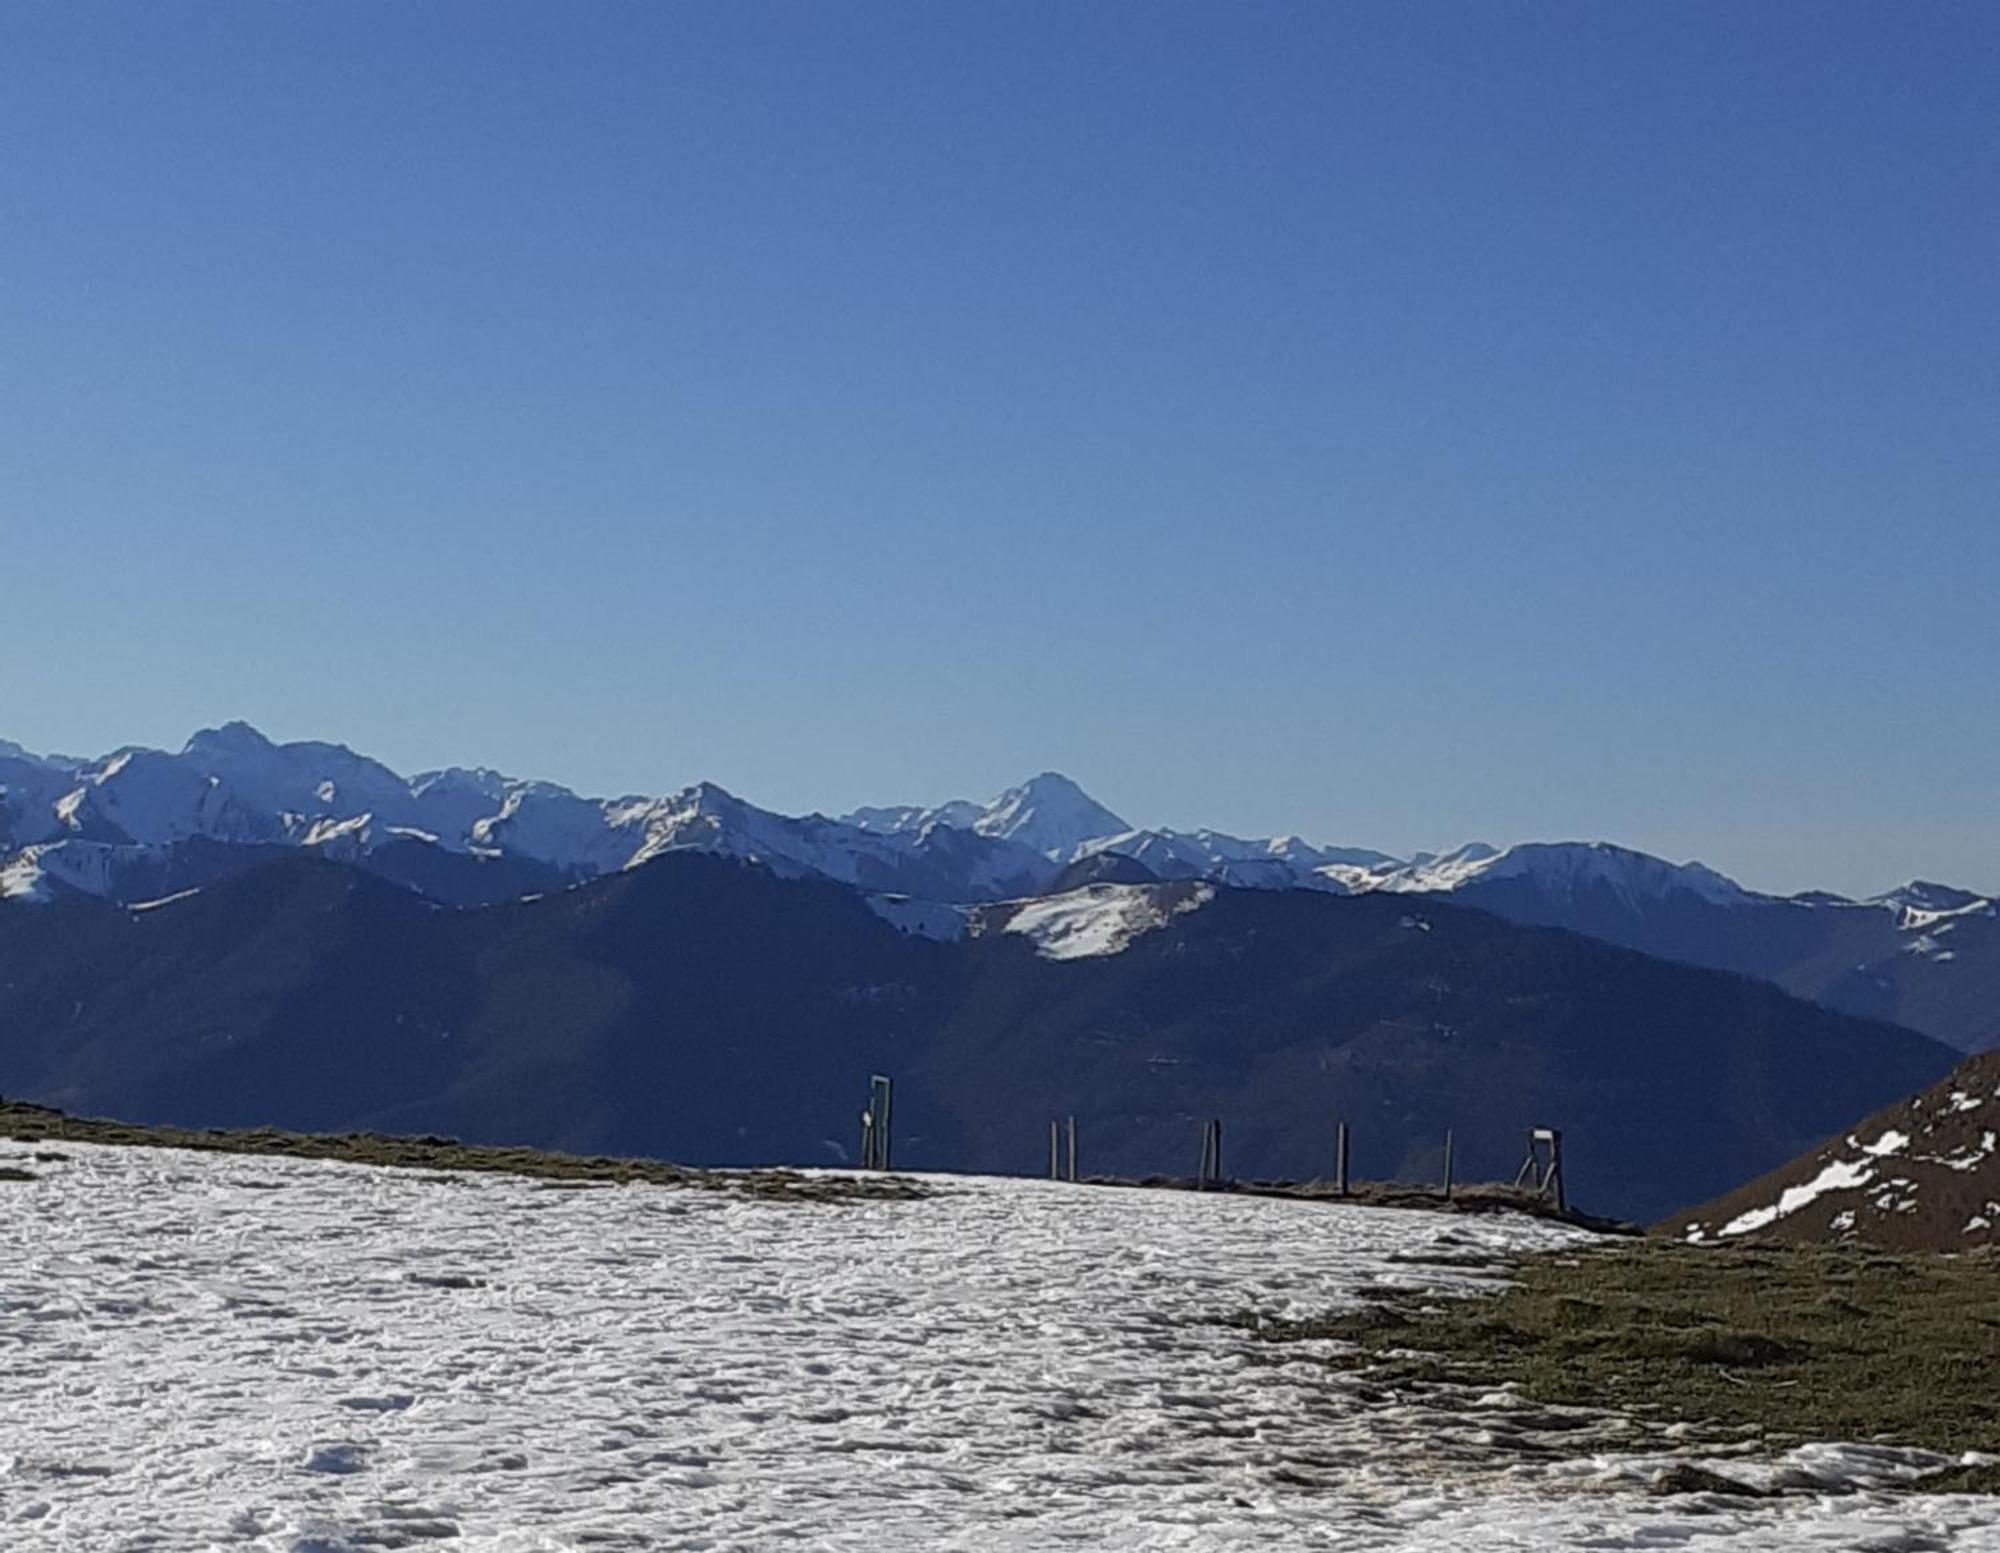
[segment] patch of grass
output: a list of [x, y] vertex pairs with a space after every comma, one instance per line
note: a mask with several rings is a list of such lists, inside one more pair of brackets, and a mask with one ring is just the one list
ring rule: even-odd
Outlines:
[[22, 1182], [36, 1180], [33, 1172], [14, 1166], [0, 1165], [0, 1181], [9, 1181]]
[[[1807, 1440], [1881, 1441], [1948, 1453], [2000, 1451], [2000, 1261], [1984, 1254], [1948, 1256], [1800, 1246], [1698, 1248], [1651, 1239], [1617, 1246], [1527, 1257], [1513, 1269], [1516, 1283], [1492, 1297], [1405, 1299], [1307, 1322], [1245, 1322], [1272, 1341], [1331, 1337], [1353, 1346], [1335, 1365], [1398, 1375], [1421, 1365], [1426, 1378], [1484, 1388], [1510, 1382], [1532, 1403], [1605, 1409], [1693, 1426], [1697, 1435], [1736, 1438], [1759, 1434], [1774, 1449]], [[2000, 1470], [1977, 1467], [1926, 1480], [1925, 1487], [2000, 1492]]]
[[[703, 1170], [650, 1159], [571, 1155], [523, 1147], [473, 1145], [434, 1135], [408, 1137], [366, 1133], [306, 1134], [268, 1128], [232, 1130], [152, 1126], [68, 1116], [60, 1111], [18, 1102], [0, 1101], [0, 1136], [30, 1142], [57, 1141], [172, 1148], [251, 1155], [300, 1157], [427, 1171], [505, 1173], [570, 1185], [644, 1183], [726, 1191], [772, 1200], [808, 1202], [909, 1199], [926, 1195], [924, 1188], [910, 1178], [894, 1176], [810, 1177], [786, 1169]], [[11, 1178], [0, 1168], [0, 1178], [33, 1179], [24, 1172]]]

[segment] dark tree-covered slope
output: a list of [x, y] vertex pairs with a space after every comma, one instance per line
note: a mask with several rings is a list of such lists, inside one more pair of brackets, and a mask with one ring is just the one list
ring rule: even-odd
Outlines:
[[[1335, 1120], [1354, 1125], [1356, 1171], [1373, 1177], [1434, 1175], [1444, 1128], [1455, 1128], [1461, 1179], [1512, 1174], [1526, 1126], [1563, 1126], [1576, 1196], [1592, 1209], [1646, 1219], [1718, 1194], [1948, 1070], [1955, 1054], [1926, 1036], [1825, 1011], [1765, 984], [1429, 901], [1224, 889], [1113, 954], [1052, 961], [989, 907], [983, 934], [943, 943], [897, 930], [853, 890], [689, 853], [531, 901], [453, 911], [356, 869], [295, 855], [142, 913], [84, 897], [0, 910], [0, 1091], [81, 1112], [183, 1124], [426, 1131], [587, 1151], [651, 1153], [699, 1164], [839, 1163], [851, 1152], [869, 1071], [898, 1077], [897, 1162], [915, 1167], [1040, 1170], [1051, 1116], [1078, 1115], [1086, 1170], [1133, 1174], [1192, 1170], [1197, 1118], [1223, 1117], [1232, 1173], [1296, 1177], [1328, 1172]], [[1185, 892], [1196, 886], [1096, 886]]]

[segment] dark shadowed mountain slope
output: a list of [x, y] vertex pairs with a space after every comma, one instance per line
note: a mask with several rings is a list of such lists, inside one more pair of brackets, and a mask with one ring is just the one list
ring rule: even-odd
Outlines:
[[1721, 901], [1683, 890], [1631, 891], [1594, 878], [1580, 883], [1554, 874], [1474, 878], [1452, 891], [1451, 899], [1527, 925], [1557, 926], [1664, 958], [1767, 978], [1793, 994], [1860, 1017], [1895, 1021], [1972, 1052], [2000, 1045], [2000, 916], [1991, 903], [1966, 894], [1958, 910], [1932, 912], [1900, 897], [1929, 887], [1914, 885], [1880, 901], [1856, 902], [1831, 897], [1784, 899], [1740, 893]]
[[1953, 1251], [2000, 1243], [2000, 1051], [1971, 1057], [1933, 1087], [1879, 1110], [1803, 1156], [1707, 1204], [1677, 1216], [1660, 1229], [1691, 1240], [1708, 1241], [1747, 1237], [1812, 1242], [1855, 1239], [1899, 1249]]
[[910, 968], [949, 961], [951, 947], [896, 933], [842, 886], [791, 884], [729, 860], [678, 857], [542, 900], [453, 912], [356, 869], [296, 855], [163, 908], [136, 914], [80, 897], [0, 917], [0, 1090], [83, 1111], [196, 1125], [372, 1126], [740, 1163], [772, 1159], [838, 1160], [819, 1137], [845, 1134], [857, 1074], [892, 1057], [903, 1027], [870, 1004], [867, 988], [939, 979]]
[[1296, 1177], [1327, 1172], [1334, 1121], [1353, 1123], [1360, 1174], [1432, 1176], [1444, 1128], [1456, 1128], [1460, 1178], [1511, 1176], [1527, 1125], [1563, 1126], [1576, 1198], [1589, 1208], [1649, 1219], [1772, 1168], [1848, 1120], [1947, 1071], [1953, 1054], [1918, 1034], [1825, 1012], [1758, 983], [1426, 901], [1173, 885], [1097, 884], [1052, 901], [973, 909], [970, 937], [948, 942], [898, 930], [854, 890], [702, 854], [677, 855], [541, 899], [454, 912], [345, 866], [299, 854], [138, 914], [85, 896], [0, 912], [0, 1091], [82, 1112], [188, 1124], [432, 1131], [581, 1150], [653, 1153], [694, 1163], [837, 1162], [848, 1156], [869, 1071], [898, 1077], [897, 1160], [912, 1167], [1039, 1170], [1051, 1116], [1078, 1115], [1087, 1171], [1191, 1171], [1198, 1118], [1222, 1116], [1233, 1174]]
[[1849, 1095], [1875, 1090], [1893, 1072], [1941, 1073], [1953, 1059], [1948, 1049], [1912, 1033], [1832, 1015], [1753, 980], [1662, 962], [1565, 933], [1514, 928], [1482, 913], [1378, 897], [1331, 899], [1302, 892], [1217, 891], [1211, 903], [1116, 954], [1044, 967], [1032, 978], [1009, 966], [979, 974], [934, 1049], [957, 1088], [925, 1074], [963, 1126], [960, 1148], [1000, 1169], [1036, 1169], [1037, 1133], [1016, 1118], [1067, 1112], [1066, 1093], [1103, 1097], [1088, 1129], [1091, 1168], [1139, 1170], [1167, 1138], [1169, 1168], [1192, 1171], [1196, 1117], [1226, 1118], [1231, 1168], [1253, 1176], [1329, 1173], [1333, 1122], [1352, 1124], [1357, 1172], [1374, 1177], [1435, 1178], [1444, 1129], [1452, 1128], [1464, 1178], [1512, 1176], [1529, 1124], [1563, 1126], [1571, 1173], [1584, 1200], [1630, 1215], [1732, 1181], [1743, 1160], [1774, 1155], [1780, 1138], [1806, 1136]]

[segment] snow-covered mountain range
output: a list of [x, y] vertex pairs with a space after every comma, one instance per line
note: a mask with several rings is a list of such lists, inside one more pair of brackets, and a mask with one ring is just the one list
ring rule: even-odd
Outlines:
[[512, 859], [573, 882], [640, 864], [666, 851], [692, 849], [758, 860], [784, 874], [822, 876], [860, 887], [958, 903], [1038, 895], [1057, 884], [1065, 870], [1098, 856], [1131, 859], [1157, 879], [1201, 879], [1240, 887], [1431, 893], [1528, 873], [1577, 888], [1590, 883], [1648, 896], [1683, 891], [1725, 903], [1745, 893], [1700, 865], [1678, 866], [1603, 846], [1468, 847], [1443, 857], [1404, 859], [1366, 848], [1317, 846], [1292, 836], [1248, 840], [1205, 829], [1186, 832], [1136, 828], [1059, 773], [1045, 772], [985, 803], [869, 807], [839, 817], [775, 815], [706, 782], [663, 797], [586, 798], [558, 785], [456, 767], [407, 778], [341, 745], [317, 742], [277, 744], [241, 722], [198, 732], [178, 753], [129, 747], [93, 761], [35, 754], [0, 743], [0, 851], [9, 895], [31, 898], [56, 885], [121, 897], [121, 878], [152, 875], [171, 850], [191, 843], [307, 847], [350, 861], [413, 846], [470, 859]]
[[[1019, 900], [1090, 886], [1190, 880], [1241, 888], [1448, 896], [1524, 923], [1570, 928], [1658, 955], [1755, 974], [1847, 1010], [1900, 1020], [1974, 1050], [2000, 1040], [2000, 912], [1988, 896], [1920, 881], [1864, 902], [1822, 892], [1782, 899], [1750, 891], [1701, 863], [1676, 863], [1600, 841], [1482, 845], [1403, 859], [1362, 847], [1317, 845], [1293, 836], [1245, 839], [1215, 831], [1137, 828], [1059, 773], [1044, 772], [986, 802], [866, 807], [838, 817], [777, 815], [707, 782], [664, 796], [597, 797], [484, 769], [449, 768], [408, 777], [336, 743], [275, 743], [243, 722], [198, 732], [178, 753], [131, 747], [94, 759], [39, 755], [0, 741], [0, 899], [39, 901], [72, 890], [134, 906], [194, 889], [287, 849], [306, 848], [392, 878], [453, 905], [482, 904], [560, 888], [686, 850], [754, 860], [783, 876], [825, 878], [877, 895], [958, 906]], [[917, 910], [908, 921], [959, 920]]]

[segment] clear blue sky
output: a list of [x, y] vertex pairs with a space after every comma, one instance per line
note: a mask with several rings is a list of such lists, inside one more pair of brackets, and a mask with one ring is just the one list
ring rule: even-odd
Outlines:
[[335, 737], [401, 766], [483, 762], [597, 791], [662, 790], [704, 776], [782, 810], [984, 794], [1045, 766], [1065, 769], [1134, 821], [1407, 848], [1594, 835], [1713, 863], [1757, 886], [1879, 889], [1915, 873], [2000, 889], [2000, 9], [1990, 4], [763, 4], [64, 4], [0, 13], [0, 737], [84, 753], [245, 716], [279, 737]]

